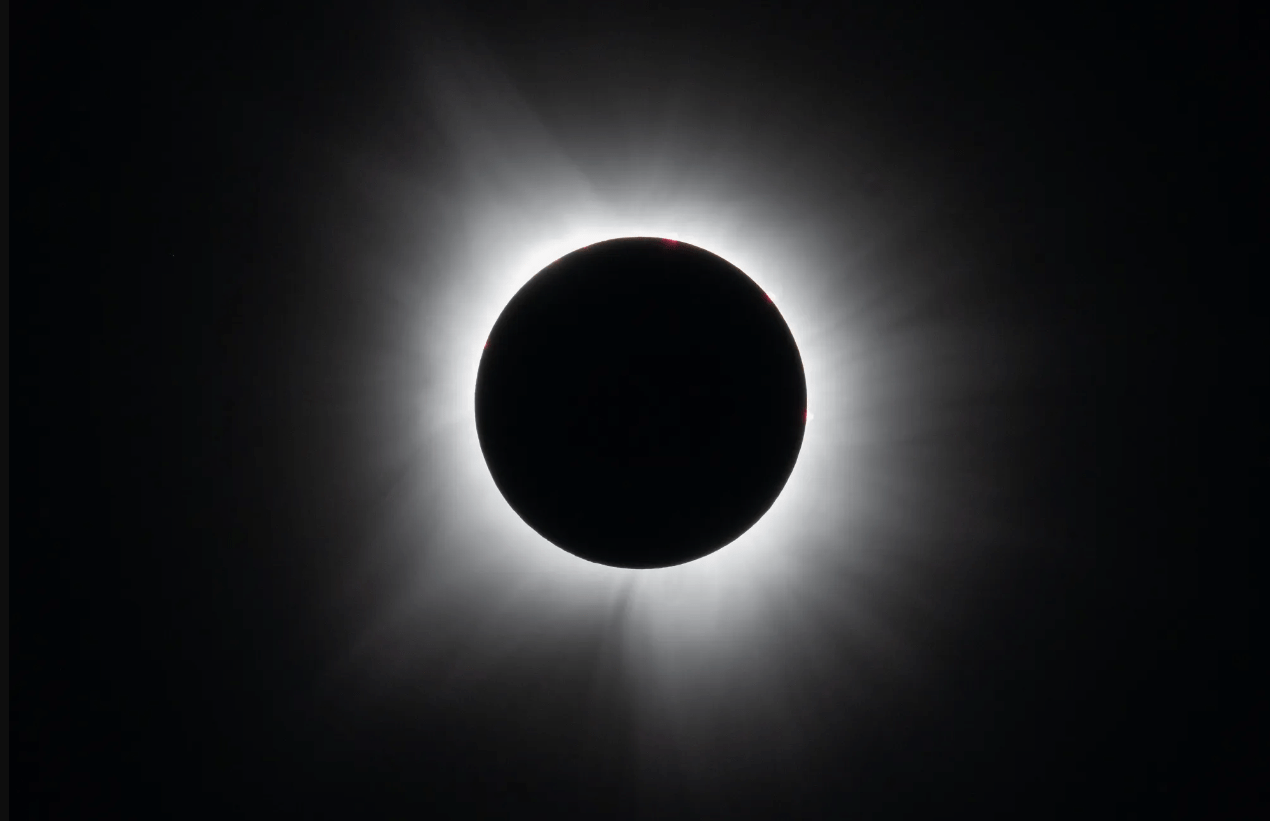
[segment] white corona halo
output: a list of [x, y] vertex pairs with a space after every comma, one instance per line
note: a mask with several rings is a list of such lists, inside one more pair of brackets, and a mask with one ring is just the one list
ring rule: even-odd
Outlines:
[[[884, 682], [869, 677], [921, 678], [924, 659], [909, 627], [939, 623], [944, 599], [933, 595], [949, 565], [972, 569], [979, 548], [1004, 536], [985, 504], [995, 476], [971, 473], [954, 456], [922, 461], [930, 448], [953, 440], [1005, 372], [1000, 334], [965, 323], [927, 329], [902, 321], [913, 306], [939, 297], [914, 286], [920, 277], [885, 267], [910, 263], [884, 249], [913, 245], [929, 190], [896, 191], [873, 211], [825, 198], [811, 204], [783, 175], [800, 158], [762, 153], [769, 131], [735, 135], [727, 152], [708, 150], [688, 133], [643, 145], [605, 146], [550, 131], [491, 61], [456, 49], [437, 52], [419, 94], [453, 154], [445, 179], [402, 179], [374, 171], [374, 156], [357, 165], [357, 185], [399, 220], [425, 211], [414, 230], [427, 239], [417, 261], [369, 279], [412, 303], [411, 337], [390, 357], [401, 369], [377, 387], [376, 402], [411, 409], [411, 427], [388, 430], [392, 452], [409, 455], [408, 476], [368, 528], [357, 554], [366, 576], [391, 566], [392, 592], [362, 617], [344, 666], [381, 687], [396, 681], [416, 699], [445, 687], [513, 687], [589, 635], [603, 637], [595, 664], [619, 672], [598, 700], [628, 700], [659, 737], [704, 744], [711, 726], [740, 711], [771, 728], [815, 724], [805, 692], [824, 659], [872, 659], [857, 683], [820, 696], [843, 711]], [[626, 570], [588, 563], [547, 542], [520, 519], [497, 490], [484, 461], [475, 429], [474, 388], [483, 346], [502, 309], [532, 275], [569, 252], [600, 241], [631, 235], [668, 238], [695, 244], [737, 266], [773, 298], [799, 347], [806, 375], [809, 418], [797, 465], [771, 510], [738, 540], [697, 561], [659, 570]]]

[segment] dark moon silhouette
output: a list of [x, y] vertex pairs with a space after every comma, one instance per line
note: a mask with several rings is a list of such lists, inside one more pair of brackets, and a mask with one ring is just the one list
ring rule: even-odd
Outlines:
[[800, 355], [788, 326], [764, 292], [739, 269], [712, 253], [685, 243], [652, 238], [625, 238], [601, 242], [570, 253], [538, 273], [513, 298], [495, 323], [482, 357], [476, 385], [476, 423], [484, 458], [502, 495], [526, 523], [550, 542], [588, 561], [624, 568], [660, 568], [689, 562], [718, 550], [751, 528], [774, 503], [793, 470], [802, 442], [806, 415], [806, 384]]

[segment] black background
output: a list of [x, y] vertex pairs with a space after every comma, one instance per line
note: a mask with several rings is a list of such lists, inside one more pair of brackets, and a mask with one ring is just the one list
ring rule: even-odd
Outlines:
[[695, 129], [762, 121], [774, 152], [797, 149], [806, 159], [807, 208], [832, 216], [840, 191], [873, 184], [850, 172], [848, 130], [967, 180], [961, 224], [994, 252], [976, 284], [985, 303], [999, 297], [1028, 307], [1044, 352], [1031, 391], [1029, 429], [1043, 431], [1010, 455], [1028, 492], [1016, 501], [1038, 534], [1064, 533], [1082, 548], [1058, 555], [1023, 551], [999, 562], [946, 651], [957, 670], [926, 702], [901, 712], [881, 709], [849, 733], [826, 718], [797, 774], [750, 775], [703, 800], [664, 789], [654, 815], [914, 817], [914, 813], [980, 811], [1025, 815], [1236, 816], [1253, 801], [1265, 768], [1254, 674], [1251, 478], [1256, 443], [1239, 426], [1260, 375], [1235, 363], [1252, 348], [1238, 311], [1249, 302], [1252, 169], [1240, 160], [1255, 113], [1248, 20], [1192, 9], [921, 10], [889, 4], [796, 9], [572, 3], [474, 8], [229, 5], [55, 5], [13, 10], [14, 445], [12, 779], [14, 817], [261, 815], [393, 817], [430, 808], [442, 817], [570, 812], [624, 818], [643, 805], [620, 740], [587, 746], [572, 732], [569, 685], [534, 703], [489, 688], [477, 708], [319, 722], [296, 698], [345, 636], [316, 603], [345, 546], [312, 538], [317, 526], [295, 515], [298, 499], [339, 508], [342, 498], [314, 477], [346, 444], [299, 451], [294, 419], [304, 403], [288, 373], [327, 365], [304, 353], [326, 316], [336, 325], [358, 278], [337, 260], [315, 258], [312, 143], [373, 134], [378, 151], [419, 177], [445, 177], [444, 144], [426, 130], [402, 136], [386, 126], [408, 102], [401, 70], [441, 32], [462, 31], [481, 41], [545, 112], [604, 154], [683, 75], [697, 79]]

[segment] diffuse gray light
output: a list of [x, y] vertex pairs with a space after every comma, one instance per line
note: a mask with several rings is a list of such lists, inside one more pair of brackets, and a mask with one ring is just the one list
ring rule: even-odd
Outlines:
[[[655, 106], [609, 143], [594, 129], [587, 101], [603, 96], [605, 111], [623, 107], [606, 83], [610, 64], [562, 65], [558, 94], [543, 77], [526, 97], [493, 55], [465, 36], [453, 36], [403, 80], [403, 97], [422, 109], [409, 122], [447, 150], [406, 176], [378, 164], [374, 128], [330, 163], [343, 195], [361, 202], [365, 220], [388, 220], [390, 249], [344, 238], [349, 289], [374, 307], [374, 333], [339, 338], [366, 368], [325, 386], [327, 396], [360, 398], [332, 420], [350, 441], [374, 442], [339, 466], [363, 488], [347, 575], [340, 612], [352, 641], [327, 677], [321, 698], [348, 705], [373, 696], [377, 709], [407, 716], [443, 703], [473, 710], [528, 687], [544, 672], [590, 689], [582, 710], [592, 722], [623, 725], [652, 779], [667, 764], [704, 790], [722, 776], [706, 764], [714, 753], [742, 744], [755, 758], [744, 766], [797, 769], [801, 745], [829, 723], [847, 727], [858, 712], [904, 699], [939, 681], [934, 645], [956, 628], [959, 610], [994, 551], [1017, 535], [1003, 507], [1010, 467], [984, 448], [985, 428], [1010, 413], [999, 397], [1026, 360], [1026, 336], [999, 317], [962, 311], [958, 293], [974, 274], [974, 251], [959, 247], [940, 210], [959, 193], [941, 178], [917, 177], [906, 160], [870, 148], [885, 135], [860, 135], [848, 146], [817, 130], [817, 120], [772, 100], [740, 129], [717, 113], [721, 99], [744, 112], [750, 90], [721, 71], [667, 96], [666, 117]], [[544, 542], [506, 506], [484, 467], [472, 420], [473, 385], [485, 336], [507, 299], [542, 265], [588, 242], [631, 235], [674, 236], [711, 249], [747, 272], [778, 301], [803, 354], [811, 413], [798, 467], [771, 512], [728, 551], [650, 575], [588, 565]], [[535, 690], [545, 713], [566, 688]]]

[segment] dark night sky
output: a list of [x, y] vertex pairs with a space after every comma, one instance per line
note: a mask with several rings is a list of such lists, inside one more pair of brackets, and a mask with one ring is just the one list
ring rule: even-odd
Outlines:
[[[1224, 817], [1253, 799], [1264, 699], [1252, 693], [1253, 585], [1246, 550], [1250, 447], [1229, 408], [1244, 407], [1256, 375], [1233, 366], [1243, 329], [1217, 312], [1247, 304], [1249, 174], [1232, 160], [1251, 121], [1248, 27], [1238, 19], [1179, 12], [973, 12], [958, 3], [935, 15], [888, 4], [801, 11], [556, 2], [537, 9], [350, 4], [274, 10], [268, 4], [54, 8], [13, 14], [16, 363], [12, 392], [20, 476], [13, 497], [12, 805], [15, 817], [196, 816], [397, 817], [424, 810], [445, 818], [575, 813], [580, 817], [914, 817], [944, 810], [1068, 818], [1095, 806], [1116, 817]], [[413, 316], [398, 301], [452, 287], [470, 204], [533, 199], [504, 181], [557, 185], [531, 138], [495, 132], [496, 149], [466, 146], [424, 100], [422, 75], [461, 90], [445, 66], [496, 66], [498, 76], [600, 191], [623, 184], [645, 162], [700, 186], [781, 195], [782, 218], [830, 248], [862, 223], [885, 239], [864, 290], [899, 300], [960, 266], [906, 322], [1012, 330], [999, 347], [1019, 346], [996, 416], [973, 427], [935, 459], [926, 490], [960, 496], [952, 463], [990, 474], [1011, 535], [935, 596], [936, 637], [917, 654], [940, 671], [915, 689], [859, 697], [848, 719], [830, 707], [860, 672], [830, 649], [854, 628], [844, 615], [821, 616], [816, 663], [788, 672], [786, 685], [809, 705], [797, 726], [747, 730], [743, 706], [720, 735], [678, 747], [644, 729], [629, 684], [603, 691], [612, 628], [579, 622], [457, 692], [438, 683], [449, 674], [443, 652], [400, 676], [413, 701], [318, 686], [364, 625], [359, 618], [394, 571], [376, 564], [359, 598], [333, 594], [350, 569], [367, 568], [361, 534], [392, 479], [364, 469], [366, 448], [395, 448], [392, 393], [352, 396], [350, 373], [396, 359], [391, 335]], [[460, 636], [454, 623], [485, 618], [478, 588], [455, 587], [424, 630]], [[336, 159], [354, 155], [372, 166], [358, 194], [332, 181]], [[920, 231], [896, 227], [919, 193], [937, 200]], [[921, 400], [926, 371], [889, 375]], [[382, 271], [422, 258], [409, 288]], [[441, 503], [424, 499], [421, 520], [444, 520]], [[829, 270], [818, 293], [845, 300]]]

